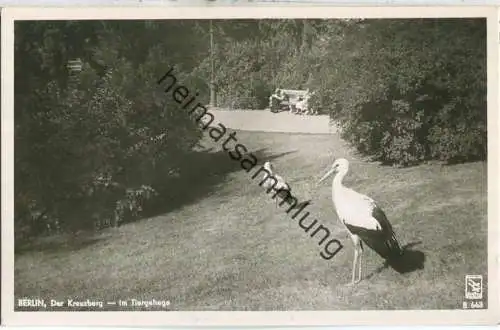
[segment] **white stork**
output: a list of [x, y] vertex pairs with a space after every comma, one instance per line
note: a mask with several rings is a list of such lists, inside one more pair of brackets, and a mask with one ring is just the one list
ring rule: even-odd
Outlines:
[[[390, 223], [386, 217], [382, 209], [378, 207], [374, 200], [369, 197], [344, 186], [341, 182], [349, 170], [349, 162], [345, 159], [337, 159], [333, 164], [330, 170], [319, 180], [318, 184], [322, 182], [333, 173], [337, 173], [332, 182], [332, 198], [339, 220], [344, 224], [350, 235], [355, 247], [352, 275], [352, 285], [361, 281], [362, 265], [361, 260], [363, 249], [363, 242], [383, 258], [391, 265], [395, 263], [403, 253]], [[357, 263], [359, 266], [359, 273], [357, 281], [355, 278]]]
[[[272, 164], [268, 161], [266, 161], [263, 167], [266, 170], [270, 173], [269, 175], [265, 174], [265, 179], [269, 178], [270, 175], [272, 180], [265, 180], [262, 186], [267, 189], [273, 189], [277, 192], [277, 196], [282, 198], [286, 198], [287, 196], [291, 196], [291, 187], [282, 177], [277, 174], [273, 173]], [[276, 207], [278, 207], [278, 199], [276, 196]], [[273, 176], [276, 180], [276, 184], [272, 179]]]

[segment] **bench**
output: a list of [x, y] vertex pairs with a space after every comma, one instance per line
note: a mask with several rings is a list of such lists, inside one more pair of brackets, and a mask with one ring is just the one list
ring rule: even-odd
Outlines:
[[309, 90], [303, 90], [281, 89], [277, 89], [274, 94], [269, 97], [269, 107], [272, 112], [277, 112], [281, 110], [287, 110], [291, 113], [297, 112], [296, 107], [297, 103], [305, 99], [310, 94]]

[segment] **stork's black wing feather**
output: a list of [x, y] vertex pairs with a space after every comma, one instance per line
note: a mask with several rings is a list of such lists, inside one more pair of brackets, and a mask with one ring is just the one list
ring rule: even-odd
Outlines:
[[402, 253], [402, 250], [393, 230], [392, 226], [388, 220], [384, 212], [378, 206], [374, 206], [371, 216], [380, 224], [380, 229], [376, 230], [355, 226], [345, 223], [346, 226], [351, 233], [360, 237], [362, 241], [383, 258], [389, 260], [399, 257]]

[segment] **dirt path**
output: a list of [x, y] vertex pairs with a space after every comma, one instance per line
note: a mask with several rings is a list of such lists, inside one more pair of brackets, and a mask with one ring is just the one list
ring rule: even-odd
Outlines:
[[326, 115], [312, 116], [289, 114], [288, 112], [274, 113], [264, 110], [219, 110], [211, 110], [218, 122], [229, 128], [250, 131], [272, 132], [293, 133], [328, 134], [336, 133], [336, 129], [329, 124], [329, 116]]

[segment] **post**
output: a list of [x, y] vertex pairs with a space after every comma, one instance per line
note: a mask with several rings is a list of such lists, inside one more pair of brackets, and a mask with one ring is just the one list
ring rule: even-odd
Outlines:
[[213, 32], [213, 28], [212, 19], [210, 19], [210, 57], [211, 67], [210, 88], [210, 107], [216, 107], [216, 97], [215, 84], [214, 55], [214, 45]]

